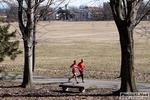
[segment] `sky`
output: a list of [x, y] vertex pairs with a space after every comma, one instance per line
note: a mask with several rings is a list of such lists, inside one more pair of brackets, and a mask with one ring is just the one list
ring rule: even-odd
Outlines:
[[[65, 0], [65, 2], [59, 6], [63, 6], [66, 5], [68, 3], [68, 8], [69, 6], [79, 7], [79, 6], [84, 5], [84, 6], [99, 6], [103, 4], [103, 2], [108, 2], [109, 0]], [[1, 3], [2, 2], [2, 0], [0, 0], [0, 8], [7, 8], [8, 6], [2, 3]], [[46, 4], [48, 0], [45, 0], [45, 3], [42, 4]], [[54, 1], [61, 1], [61, 0], [54, 0]], [[12, 1], [17, 1], [17, 0], [12, 0]], [[10, 0], [6, 0], [6, 1], [10, 1]], [[57, 4], [53, 6], [57, 6]], [[59, 3], [59, 2], [58, 2]], [[69, 3], [68, 2], [69, 2]]]
[[[78, 6], [82, 5], [93, 6], [99, 6], [103, 4], [103, 2], [108, 2], [110, 0], [70, 0], [70, 1], [68, 5], [69, 6]], [[66, 2], [65, 2], [66, 4], [68, 3]], [[68, 0], [68, 1], [69, 1], [69, 0]]]
[[[82, 5], [93, 6], [102, 6], [104, 2], [109, 2], [111, 0], [66, 0], [65, 4], [66, 2], [66, 5], [68, 1], [70, 1], [68, 5], [69, 6], [78, 6]], [[143, 1], [147, 1], [149, 0], [145, 0]]]
[[[82, 5], [87, 6], [103, 6], [104, 1], [105, 2], [109, 2], [111, 0], [65, 0], [65, 2], [60, 5], [60, 7], [64, 7], [64, 5], [68, 4], [68, 7], [71, 6], [78, 7]], [[7, 8], [7, 6], [6, 5], [2, 5], [2, 4], [1, 2], [0, 4], [0, 8]], [[53, 5], [53, 7], [54, 7], [58, 6], [56, 2], [56, 5]], [[55, 1], [62, 1], [60, 0], [53, 0]], [[47, 0], [45, 0], [45, 2], [49, 1]], [[12, 0], [13, 1], [18, 1], [16, 0]], [[10, 1], [10, 0], [6, 0], [6, 1]], [[145, 0], [143, 1], [147, 1], [149, 0]], [[3, 1], [1, 0], [0, 0], [0, 2]], [[45, 4], [46, 4], [46, 3], [42, 3]], [[60, 2], [58, 2], [58, 3], [59, 3]], [[70, 3], [68, 3], [68, 2], [69, 2]]]

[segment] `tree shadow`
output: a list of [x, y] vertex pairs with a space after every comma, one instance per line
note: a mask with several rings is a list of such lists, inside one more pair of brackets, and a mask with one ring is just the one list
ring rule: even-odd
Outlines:
[[[40, 91], [39, 93], [40, 89], [31, 90], [33, 89], [30, 90], [32, 91], [28, 90], [29, 91], [31, 92], [27, 93], [24, 91], [24, 93], [20, 94], [22, 93], [17, 93], [19, 94], [15, 95], [12, 93], [10, 93], [8, 92], [1, 95], [0, 93], [0, 95], [2, 98], [9, 97], [19, 97], [17, 98], [22, 97], [38, 97], [36, 98], [41, 97], [54, 97], [58, 98], [71, 96], [72, 97], [76, 97], [76, 96], [80, 97], [84, 96], [85, 97], [90, 97], [88, 96], [93, 97], [110, 97], [108, 96], [112, 97], [115, 96], [119, 96], [119, 95], [118, 91], [116, 91], [111, 93], [101, 94], [99, 93], [95, 94], [97, 93], [93, 93], [91, 92], [92, 93], [87, 93], [87, 91], [86, 91], [83, 93], [75, 91], [65, 91], [65, 92], [61, 90], [57, 89], [59, 90], [50, 90], [50, 92], [44, 93], [46, 92], [40, 93]], [[9, 89], [13, 88], [15, 89], [16, 88], [21, 88], [19, 84], [18, 86], [0, 86], [0, 88], [11, 88]]]
[[0, 86], [0, 88], [21, 88], [21, 85], [16, 85], [18, 86]]
[[[62, 91], [62, 90], [53, 90], [53, 92], [61, 93], [62, 94], [62, 93], [69, 93], [70, 95], [69, 96], [72, 96], [72, 94], [78, 94], [78, 96], [91, 96], [94, 97], [94, 96], [104, 96], [105, 97], [105, 96], [119, 96], [120, 93], [119, 91], [115, 91], [111, 93], [106, 93], [106, 94], [95, 94], [95, 93], [90, 93], [89, 95], [88, 93], [86, 94], [86, 92], [85, 93], [77, 92], [76, 91]], [[67, 96], [68, 96], [68, 95]]]
[[[19, 97], [17, 98], [22, 97], [38, 97], [36, 98], [41, 97], [57, 97], [55, 98], [59, 97], [58, 98], [71, 96], [72, 97], [78, 96], [79, 97], [85, 96], [86, 97], [108, 97], [119, 96], [119, 94], [116, 90], [115, 92], [110, 91], [110, 93], [102, 94], [104, 93], [94, 93], [90, 92], [88, 94], [86, 90], [84, 93], [81, 93], [77, 91], [65, 91], [65, 92], [60, 89], [54, 89], [56, 90], [49, 88], [48, 90], [46, 87], [46, 89], [51, 92], [42, 92], [41, 94], [41, 91], [45, 88], [39, 88], [41, 89], [35, 89], [21, 90], [24, 91], [23, 93], [18, 92], [17, 95], [14, 95], [14, 94], [10, 92], [9, 94], [9, 92], [1, 94], [0, 93], [0, 97], [4, 97], [2, 98], [9, 97]], [[0, 88], [4, 89], [5, 88], [15, 89], [16, 87], [16, 89], [19, 88], [24, 88], [20, 86], [22, 85], [17, 85], [15, 86], [0, 86]], [[45, 83], [41, 84], [40, 82], [40, 85], [47, 85], [47, 86], [55, 84], [60, 85], [58, 84], [69, 83], [67, 82], [54, 82], [50, 83]], [[28, 92], [27, 94], [26, 92], [27, 90]]]
[[35, 94], [37, 93], [33, 94], [26, 94], [12, 95], [8, 93], [3, 94], [1, 97], [5, 98], [6, 97], [38, 97], [36, 98], [41, 97], [68, 97], [69, 96], [74, 97], [78, 96], [79, 97], [85, 96], [86, 97], [107, 97], [120, 96], [112, 93], [108, 94], [88, 94], [84, 93], [84, 94], [81, 93], [68, 91], [68, 92], [57, 91], [53, 91], [53, 92], [57, 92], [58, 93], [59, 92], [61, 94]]
[[42, 83], [42, 85], [48, 85], [59, 84], [57, 85], [67, 83], [69, 82], [52, 82], [50, 83]]

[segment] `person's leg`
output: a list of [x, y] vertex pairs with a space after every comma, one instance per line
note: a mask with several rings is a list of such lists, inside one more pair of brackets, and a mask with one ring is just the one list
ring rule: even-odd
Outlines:
[[79, 77], [82, 75], [82, 71], [80, 70], [79, 69], [80, 75], [76, 76]]
[[74, 73], [74, 77], [77, 84], [79, 83], [77, 79], [76, 73], [75, 75]]
[[68, 80], [69, 83], [71, 79], [71, 76]]
[[71, 79], [74, 78], [74, 72], [72, 76], [72, 78], [71, 76], [68, 80], [69, 83]]
[[82, 70], [81, 72], [81, 76], [83, 84], [85, 82], [84, 79], [84, 75]]

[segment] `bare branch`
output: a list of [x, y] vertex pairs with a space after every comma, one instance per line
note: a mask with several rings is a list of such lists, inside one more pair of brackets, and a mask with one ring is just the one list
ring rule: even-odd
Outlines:
[[125, 20], [125, 15], [122, 14], [124, 13], [122, 13], [125, 6], [123, 8], [122, 3], [126, 4], [125, 3], [125, 0], [124, 2], [121, 0], [110, 0], [110, 4], [113, 12], [115, 13], [112, 13], [116, 16], [118, 16], [118, 19], [123, 20], [121, 21]]
[[[38, 19], [36, 20], [38, 21], [44, 16], [46, 15], [48, 10], [49, 10], [49, 8], [53, 3], [55, 5], [56, 2], [58, 2], [57, 6], [53, 9], [55, 10], [51, 12], [54, 13], [56, 10], [65, 0], [59, 0], [55, 2], [53, 1], [55, 0], [49, 0], [46, 5], [47, 6], [44, 6], [45, 11], [43, 12], [42, 13]], [[71, 1], [69, 0], [67, 4]]]
[[[146, 8], [148, 7], [149, 4], [150, 4], [150, 1], [147, 2], [147, 3], [142, 11], [140, 15], [140, 18], [137, 20], [136, 24], [134, 25], [137, 26], [140, 23], [141, 20], [143, 20], [146, 15], [148, 15], [150, 13], [150, 8], [148, 9], [148, 11], [145, 12]], [[145, 13], [144, 12], [145, 12]], [[144, 13], [144, 14], [143, 14]]]
[[40, 19], [47, 14], [47, 12], [51, 4], [52, 5], [53, 4], [53, 0], [48, 0], [48, 1], [45, 7], [44, 8], [45, 11], [40, 15], [39, 19]]
[[18, 28], [17, 30], [18, 25], [17, 28], [14, 24], [10, 23], [12, 27], [13, 26], [19, 34], [22, 39], [23, 37], [20, 31], [19, 30]]
[[125, 0], [123, 0], [123, 3], [124, 15], [127, 16], [127, 9]]

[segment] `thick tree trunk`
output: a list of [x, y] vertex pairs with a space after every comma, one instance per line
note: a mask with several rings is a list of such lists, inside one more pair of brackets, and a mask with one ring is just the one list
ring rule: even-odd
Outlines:
[[24, 50], [25, 54], [23, 55], [25, 56], [24, 63], [25, 61], [24, 68], [23, 81], [21, 85], [21, 87], [22, 87], [26, 88], [29, 84], [31, 88], [32, 86], [33, 81], [32, 76], [32, 54], [33, 56], [32, 51], [32, 46], [29, 47], [29, 45], [28, 41], [24, 41]]
[[132, 25], [126, 23], [128, 22], [124, 21], [116, 20], [116, 24], [119, 32], [120, 41], [121, 53], [121, 74], [120, 72], [121, 78], [121, 86], [119, 92], [137, 92], [136, 83], [135, 84], [134, 68], [134, 45], [133, 32]]
[[35, 1], [33, 0], [28, 0], [27, 5], [28, 5], [27, 12], [27, 22], [26, 27], [24, 26], [22, 18], [22, 14], [23, 14], [22, 10], [23, 2], [21, 4], [19, 1], [19, 6], [20, 8], [18, 12], [19, 14], [19, 25], [23, 35], [25, 55], [25, 61], [24, 70], [23, 81], [21, 85], [23, 87], [27, 87], [29, 85], [31, 88], [33, 83], [32, 72], [34, 64], [33, 62], [34, 60], [34, 48], [35, 50], [34, 45], [34, 29], [35, 25], [34, 21], [35, 21], [34, 17], [34, 13]]
[[130, 27], [122, 27], [119, 33], [120, 33], [120, 37], [121, 51], [122, 56], [121, 71], [121, 86], [120, 91], [123, 92], [137, 92], [136, 83], [135, 84], [134, 68], [134, 46], [133, 33], [133, 29]]
[[110, 0], [110, 4], [112, 11], [115, 22], [119, 32], [120, 37], [121, 55], [121, 74], [120, 72], [121, 80], [121, 86], [119, 92], [137, 92], [136, 83], [135, 84], [134, 67], [134, 47], [133, 32], [135, 25], [137, 13], [139, 6], [140, 8], [140, 2], [141, 4], [142, 0], [132, 0], [134, 1], [128, 0]]

